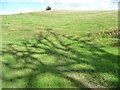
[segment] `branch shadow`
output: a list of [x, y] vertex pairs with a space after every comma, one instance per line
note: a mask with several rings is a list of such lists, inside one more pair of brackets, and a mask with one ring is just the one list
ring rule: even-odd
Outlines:
[[[2, 74], [3, 83], [9, 83], [9, 84], [14, 82], [14, 84], [17, 80], [24, 79], [26, 83], [27, 84], [21, 87], [30, 88], [39, 88], [32, 82], [37, 75], [40, 75], [41, 77], [42, 73], [44, 73], [49, 72], [54, 74], [55, 76], [63, 78], [72, 82], [73, 87], [82, 88], [89, 88], [91, 87], [87, 84], [89, 83], [85, 83], [75, 77], [67, 75], [70, 73], [85, 73], [90, 74], [93, 79], [97, 72], [98, 76], [100, 72], [101, 73], [110, 73], [116, 76], [117, 74], [117, 72], [116, 72], [118, 68], [117, 65], [118, 64], [117, 60], [114, 60], [119, 56], [111, 54], [97, 46], [89, 43], [89, 41], [85, 40], [80, 40], [80, 38], [74, 38], [74, 36], [69, 36], [63, 35], [56, 33], [51, 30], [46, 30], [47, 33], [52, 36], [55, 40], [55, 42], [50, 40], [52, 39], [51, 38], [43, 36], [39, 36], [39, 38], [35, 38], [33, 41], [33, 42], [28, 40], [26, 41], [21, 42], [20, 44], [16, 44], [12, 43], [5, 45], [4, 46], [2, 50], [2, 55], [3, 57], [8, 56], [12, 57], [12, 60], [4, 60], [2, 61], [3, 67], [3, 76]], [[58, 60], [63, 60], [64, 62], [65, 63], [61, 63], [49, 64], [44, 62], [46, 61], [41, 58], [42, 55], [46, 55], [55, 57], [56, 58], [56, 62], [61, 62]], [[83, 69], [69, 68], [73, 65], [78, 65], [80, 64], [84, 64], [93, 67], [92, 69], [87, 69], [81, 68]], [[11, 76], [5, 75], [10, 73], [15, 73], [15, 75]], [[25, 74], [21, 74], [20, 72], [16, 74], [16, 70], [17, 71], [25, 72]], [[71, 42], [69, 43], [67, 43], [63, 40], [67, 40]], [[81, 50], [83, 49], [87, 51], [86, 52], [82, 52]], [[95, 80], [100, 84], [101, 84], [99, 80]], [[64, 69], [59, 69], [60, 67], [64, 67]], [[56, 43], [55, 44], [56, 41], [59, 45], [59, 47]], [[118, 82], [114, 82], [116, 86], [116, 84]], [[77, 44], [79, 46], [74, 46]], [[89, 53], [89, 54], [87, 53], [88, 51]], [[107, 86], [106, 84], [105, 88]]]

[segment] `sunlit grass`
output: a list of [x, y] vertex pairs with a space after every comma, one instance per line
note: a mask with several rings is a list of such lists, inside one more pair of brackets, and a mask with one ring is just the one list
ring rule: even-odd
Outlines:
[[118, 83], [118, 79], [117, 75], [118, 65], [117, 58], [118, 60], [118, 46], [117, 44], [118, 38], [116, 38], [117, 34], [117, 11], [81, 11], [77, 12], [73, 11], [52, 11], [50, 12], [38, 12], [25, 14], [19, 15], [21, 14], [15, 15], [7, 15], [3, 16], [3, 28], [2, 32], [3, 38], [2, 37], [3, 43], [2, 53], [3, 60], [2, 58], [3, 67], [2, 65], [3, 71], [3, 87], [20, 88], [29, 88], [27, 87], [36, 88], [73, 88], [77, 87], [82, 88], [89, 88], [93, 87], [97, 88], [102, 87], [117, 87]]

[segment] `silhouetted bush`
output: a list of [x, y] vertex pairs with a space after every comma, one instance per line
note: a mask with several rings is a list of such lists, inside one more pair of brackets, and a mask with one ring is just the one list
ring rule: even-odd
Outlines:
[[52, 9], [50, 8], [52, 7], [47, 6], [46, 9], [47, 11]]

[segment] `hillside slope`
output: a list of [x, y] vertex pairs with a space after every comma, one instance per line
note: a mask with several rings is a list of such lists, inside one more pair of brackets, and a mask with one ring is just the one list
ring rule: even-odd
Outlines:
[[96, 87], [94, 88], [107, 87], [117, 87], [118, 83], [117, 71], [118, 69], [118, 38], [119, 33], [117, 29], [118, 22], [118, 18], [117, 11], [51, 11], [49, 12], [38, 12], [23, 14], [10, 15], [6, 15], [2, 16], [2, 25], [3, 29], [2, 31], [3, 39], [2, 37], [3, 44], [2, 53], [3, 61], [2, 59], [3, 67], [3, 87], [22, 88], [30, 87], [35, 88], [69, 88], [73, 87], [86, 88], [91, 88]]

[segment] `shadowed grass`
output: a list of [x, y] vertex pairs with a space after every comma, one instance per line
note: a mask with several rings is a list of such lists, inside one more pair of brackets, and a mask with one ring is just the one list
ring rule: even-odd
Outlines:
[[[53, 12], [48, 12], [34, 13], [18, 15], [3, 16], [4, 21], [3, 24], [3, 46], [2, 51], [3, 61], [2, 59], [3, 67], [2, 75], [3, 81], [3, 87], [29, 88], [76, 88], [74, 87], [83, 88], [91, 88], [96, 87], [94, 88], [107, 87], [117, 87], [118, 83], [117, 71], [118, 69], [118, 56], [117, 49], [118, 47], [116, 43], [118, 39], [117, 37], [119, 34], [116, 29], [117, 25], [116, 11], [86, 12], [73, 12], [75, 13], [67, 12], [55, 11]], [[107, 25], [110, 23], [111, 27]], [[78, 17], [74, 16], [78, 15]]]

